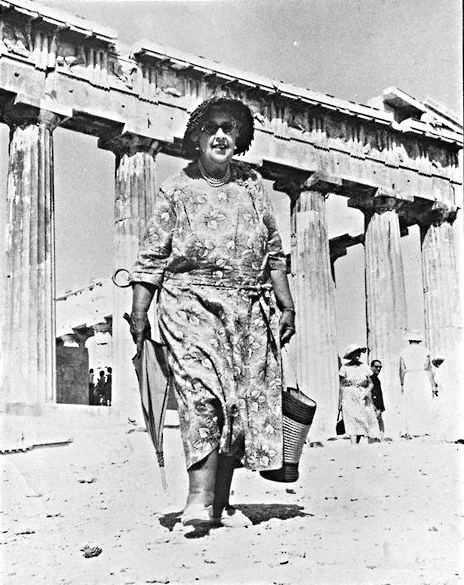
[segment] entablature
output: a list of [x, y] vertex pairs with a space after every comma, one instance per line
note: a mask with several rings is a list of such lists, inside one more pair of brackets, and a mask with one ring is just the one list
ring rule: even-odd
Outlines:
[[447, 199], [454, 185], [461, 185], [462, 179], [458, 163], [458, 153], [462, 146], [462, 132], [408, 118], [398, 123], [391, 112], [337, 98], [240, 70], [152, 43], [141, 43], [131, 53], [118, 45], [115, 33], [111, 30], [28, 0], [0, 1], [0, 105], [19, 95], [22, 102], [34, 105], [45, 100], [52, 110], [69, 110], [72, 114], [63, 118], [62, 127], [98, 136], [104, 144], [108, 135], [130, 133], [157, 140], [165, 153], [181, 157], [181, 142], [189, 113], [203, 100], [220, 93], [246, 101], [254, 114], [256, 130], [254, 143], [244, 159], [262, 170], [263, 176], [275, 180], [276, 169], [288, 167], [299, 173], [323, 172], [342, 179], [345, 184], [372, 184], [376, 188], [400, 191], [405, 199], [419, 195], [427, 199], [436, 199], [437, 193]]

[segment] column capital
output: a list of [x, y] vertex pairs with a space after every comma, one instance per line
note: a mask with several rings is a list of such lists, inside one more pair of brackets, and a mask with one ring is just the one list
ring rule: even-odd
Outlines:
[[343, 184], [342, 178], [334, 175], [330, 175], [321, 171], [317, 171], [310, 176], [304, 183], [304, 189], [310, 191], [316, 191], [325, 195], [327, 195], [332, 192], [336, 192], [342, 188]]
[[417, 223], [422, 227], [428, 227], [432, 225], [438, 226], [446, 222], [452, 224], [456, 218], [458, 210], [456, 206], [446, 203], [436, 201], [429, 209], [423, 210], [417, 216]]
[[308, 173], [300, 172], [296, 171], [284, 175], [275, 180], [273, 186], [274, 190], [283, 192], [287, 194], [293, 200], [297, 200], [303, 190], [305, 190], [305, 183], [308, 178]]
[[388, 211], [398, 211], [404, 206], [404, 200], [396, 197], [394, 193], [390, 191], [386, 191], [378, 189], [375, 195], [371, 197], [361, 196], [350, 198], [348, 202], [349, 207], [360, 209], [365, 215], [370, 216], [376, 213], [378, 214], [382, 214]]
[[99, 139], [98, 143], [98, 147], [106, 150], [110, 150], [120, 157], [125, 154], [132, 155], [138, 152], [146, 152], [150, 154], [154, 157], [159, 153], [162, 147], [160, 142], [152, 138], [140, 135], [130, 132], [118, 132], [106, 136]]
[[22, 103], [13, 104], [7, 105], [2, 116], [2, 121], [13, 128], [21, 127], [23, 128], [32, 125], [42, 126], [50, 131], [52, 131], [62, 122], [65, 117], [55, 112], [35, 106]]
[[274, 189], [280, 191], [287, 193], [293, 201], [299, 198], [300, 194], [305, 191], [319, 193], [327, 197], [329, 193], [334, 193], [342, 189], [343, 183], [342, 178], [330, 175], [326, 173], [317, 171], [313, 173], [295, 171], [294, 173], [289, 173], [276, 180], [274, 184]]

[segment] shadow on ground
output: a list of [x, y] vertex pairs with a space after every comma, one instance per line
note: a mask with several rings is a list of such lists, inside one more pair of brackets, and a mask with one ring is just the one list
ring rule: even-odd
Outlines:
[[[286, 520], [297, 517], [314, 516], [312, 514], [305, 512], [303, 507], [293, 504], [244, 504], [235, 506], [239, 509], [252, 521], [253, 525], [257, 525], [264, 522], [274, 519]], [[169, 513], [159, 517], [159, 523], [170, 531], [173, 531], [177, 524], [180, 524], [180, 518], [182, 511]], [[205, 525], [198, 526], [185, 534], [185, 538], [199, 538], [208, 535], [210, 531], [222, 528], [205, 524]]]

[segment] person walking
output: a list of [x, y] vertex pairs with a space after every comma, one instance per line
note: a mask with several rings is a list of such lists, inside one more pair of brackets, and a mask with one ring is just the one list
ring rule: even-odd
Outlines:
[[370, 365], [372, 372], [371, 378], [373, 386], [372, 387], [371, 394], [373, 406], [377, 417], [380, 434], [380, 440], [383, 440], [385, 431], [384, 423], [382, 415], [385, 409], [381, 384], [379, 377], [382, 368], [382, 364], [380, 360], [375, 359], [372, 360]]
[[[283, 451], [281, 394], [282, 388], [280, 351], [274, 353], [269, 338], [271, 329], [278, 345], [285, 345], [295, 333], [295, 311], [286, 273], [286, 259], [269, 198], [260, 175], [247, 165], [232, 158], [248, 150], [254, 135], [253, 114], [243, 102], [226, 97], [214, 97], [199, 105], [190, 116], [183, 140], [184, 155], [194, 160], [177, 174], [167, 179], [159, 189], [131, 278], [133, 296], [131, 331], [139, 354], [149, 331], [147, 311], [155, 294], [160, 332], [167, 346], [178, 408], [189, 482], [187, 501], [181, 519], [184, 526], [211, 523], [233, 526], [248, 526], [251, 520], [230, 504], [229, 498], [234, 469], [239, 466], [261, 471], [281, 468]], [[269, 279], [263, 282], [266, 271]]]
[[362, 436], [372, 439], [379, 438], [379, 428], [372, 400], [371, 392], [373, 385], [371, 378], [373, 372], [367, 365], [361, 361], [361, 355], [366, 352], [367, 348], [359, 344], [352, 344], [347, 349], [343, 357], [348, 361], [339, 369], [341, 404], [346, 433], [350, 436], [351, 443], [354, 445], [359, 443]]
[[95, 403], [95, 392], [94, 373], [94, 369], [90, 367], [88, 375], [88, 404], [90, 405], [94, 405]]
[[99, 373], [99, 377], [95, 389], [95, 404], [100, 406], [102, 405], [106, 405], [105, 398], [105, 388], [106, 384], [105, 377], [105, 373], [102, 369]]
[[432, 408], [433, 391], [435, 390], [435, 385], [429, 349], [423, 344], [422, 336], [416, 332], [410, 332], [405, 336], [409, 343], [401, 352], [399, 363], [399, 373], [403, 398], [404, 426], [403, 436], [408, 439], [425, 435], [430, 433]]

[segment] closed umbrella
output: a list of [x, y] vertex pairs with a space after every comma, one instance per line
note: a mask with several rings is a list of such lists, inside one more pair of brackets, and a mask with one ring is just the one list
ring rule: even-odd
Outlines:
[[163, 430], [170, 386], [170, 372], [167, 360], [167, 349], [163, 344], [156, 342], [151, 339], [145, 339], [141, 354], [134, 357], [133, 362], [139, 384], [143, 412], [146, 425], [156, 451], [162, 481], [163, 489], [167, 490], [164, 465], [163, 438]]

